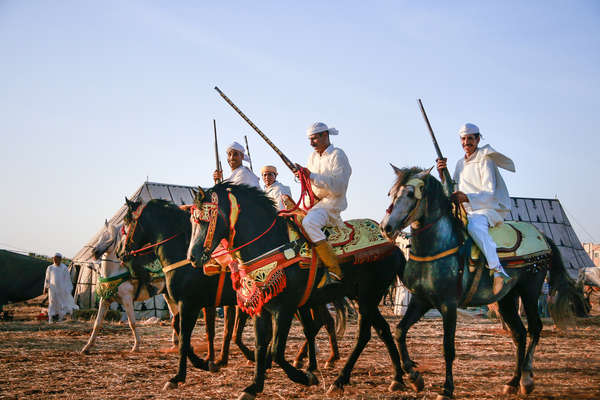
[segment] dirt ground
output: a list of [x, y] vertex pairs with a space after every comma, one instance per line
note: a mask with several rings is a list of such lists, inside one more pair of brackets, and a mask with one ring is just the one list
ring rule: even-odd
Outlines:
[[[170, 347], [170, 328], [159, 324], [138, 326], [143, 340], [140, 353], [129, 353], [133, 340], [127, 325], [112, 323], [106, 325], [90, 355], [82, 355], [78, 352], [86, 342], [93, 322], [71, 321], [48, 325], [33, 318], [40, 310], [39, 306], [11, 305], [5, 308], [15, 312], [15, 321], [0, 323], [0, 399], [62, 398], [71, 399], [88, 398], [111, 399], [166, 399], [187, 398], [210, 399], [233, 399], [251, 381], [253, 366], [248, 364], [237, 348], [233, 345], [229, 365], [213, 374], [193, 369], [188, 362], [187, 383], [164, 393], [162, 388], [167, 379], [176, 373], [177, 354], [166, 350]], [[597, 296], [591, 318], [578, 320], [578, 327], [565, 332], [554, 330], [550, 320], [544, 320], [545, 325], [535, 358], [534, 369], [536, 388], [528, 399], [600, 399], [600, 315]], [[501, 394], [502, 385], [509, 380], [514, 363], [514, 349], [509, 336], [502, 332], [497, 322], [483, 317], [460, 316], [456, 337], [456, 359], [454, 365], [455, 397], [459, 399], [483, 399], [518, 398]], [[441, 319], [429, 318], [415, 325], [409, 333], [408, 343], [412, 358], [419, 363], [425, 379], [425, 390], [417, 394], [409, 390], [391, 393], [386, 391], [391, 379], [391, 363], [382, 343], [375, 334], [356, 364], [351, 380], [344, 393], [344, 399], [434, 399], [444, 380]], [[320, 385], [307, 388], [291, 382], [279, 367], [274, 367], [269, 373], [261, 399], [321, 399], [343, 365], [340, 361], [333, 370], [321, 369], [318, 374]], [[349, 355], [357, 327], [356, 320], [351, 320], [340, 346], [342, 361]], [[303, 336], [296, 322], [288, 346], [288, 359], [292, 358]], [[319, 362], [322, 366], [329, 350], [326, 334], [322, 331], [318, 338]], [[205, 328], [200, 324], [195, 328], [194, 342], [201, 347]], [[250, 326], [243, 335], [246, 343], [254, 345]], [[398, 317], [386, 315], [391, 326], [398, 324]]]

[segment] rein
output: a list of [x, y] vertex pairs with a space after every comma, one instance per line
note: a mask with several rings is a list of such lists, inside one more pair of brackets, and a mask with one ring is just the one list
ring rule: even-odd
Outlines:
[[[129, 229], [126, 235], [125, 248], [129, 245], [133, 238], [136, 227], [137, 228], [139, 217], [140, 219], [141, 215], [147, 204], [140, 204], [136, 210], [132, 212], [133, 218], [133, 227]], [[182, 233], [178, 233], [173, 235], [166, 239], [160, 241], [156, 243], [147, 245], [139, 249], [129, 251], [125, 254], [131, 256], [146, 255], [152, 252], [147, 250], [154, 248], [171, 240]], [[122, 228], [122, 233], [124, 233], [124, 225]]]

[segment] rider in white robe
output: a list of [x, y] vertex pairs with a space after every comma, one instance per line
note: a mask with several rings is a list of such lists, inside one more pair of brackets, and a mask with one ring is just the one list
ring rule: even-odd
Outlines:
[[71, 314], [73, 310], [80, 309], [75, 303], [71, 293], [73, 288], [70, 274], [66, 265], [61, 262], [63, 256], [57, 252], [53, 258], [54, 264], [48, 266], [46, 272], [44, 287], [44, 293], [48, 293], [48, 315], [49, 323], [53, 323], [53, 317], [57, 317], [59, 321], [64, 319], [66, 314]]
[[[466, 155], [457, 162], [453, 178], [457, 185], [456, 191], [452, 196], [463, 204], [468, 218], [467, 230], [486, 258], [489, 268], [495, 271], [493, 294], [499, 293], [508, 277], [501, 264], [496, 251], [496, 245], [488, 231], [489, 227], [495, 227], [503, 223], [504, 218], [510, 215], [511, 202], [506, 185], [499, 171], [498, 167], [514, 172], [516, 167], [511, 159], [496, 151], [489, 144], [479, 148], [480, 134], [479, 129], [475, 124], [467, 123], [460, 130], [461, 142]], [[438, 165], [439, 174], [446, 166], [445, 160], [439, 160]]]
[[307, 213], [302, 222], [302, 226], [308, 237], [315, 245], [317, 253], [335, 280], [342, 279], [342, 273], [335, 255], [322, 230], [323, 226], [342, 226], [343, 222], [339, 214], [347, 208], [346, 194], [352, 170], [347, 157], [343, 150], [334, 146], [330, 143], [329, 136], [339, 134], [335, 128], [330, 128], [321, 121], [312, 125], [307, 131], [311, 146], [316, 150], [309, 157], [307, 168], [310, 172], [311, 188], [318, 201]]
[[275, 166], [268, 165], [261, 168], [261, 174], [263, 181], [265, 185], [264, 189], [266, 193], [276, 204], [278, 210], [282, 210], [287, 209], [285, 202], [285, 196], [287, 196], [291, 199], [292, 194], [290, 188], [276, 180], [278, 174], [277, 170]]

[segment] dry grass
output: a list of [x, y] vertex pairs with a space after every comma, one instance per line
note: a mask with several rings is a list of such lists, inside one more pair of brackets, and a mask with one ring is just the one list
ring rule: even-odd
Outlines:
[[[85, 343], [91, 330], [91, 322], [64, 322], [52, 325], [32, 320], [20, 321], [0, 322], [0, 398], [62, 398], [70, 399], [88, 398], [117, 399], [180, 398], [227, 399], [236, 398], [242, 388], [250, 383], [253, 371], [236, 348], [232, 348], [229, 366], [214, 374], [196, 370], [188, 365], [187, 383], [172, 391], [161, 392], [162, 385], [176, 372], [177, 355], [164, 350], [170, 346], [170, 327], [157, 325], [139, 327], [142, 338], [142, 351], [134, 354], [129, 352], [132, 340], [128, 326], [112, 323], [106, 325], [91, 355], [82, 355], [78, 353]], [[598, 331], [600, 319], [595, 298], [595, 316], [581, 321], [578, 328], [567, 332], [554, 331], [547, 319], [535, 359], [534, 368], [536, 387], [529, 399], [600, 399], [600, 338]], [[456, 360], [454, 364], [455, 394], [456, 398], [483, 399], [502, 398], [501, 387], [510, 377], [514, 364], [514, 349], [509, 337], [500, 330], [496, 322], [485, 319], [461, 316], [456, 337]], [[344, 399], [434, 399], [444, 380], [441, 320], [429, 319], [416, 324], [410, 331], [409, 346], [412, 358], [418, 362], [425, 376], [425, 390], [417, 394], [410, 391], [391, 393], [386, 390], [391, 380], [391, 363], [382, 343], [375, 335], [356, 364], [350, 385], [346, 387]], [[308, 388], [292, 383], [278, 366], [269, 371], [262, 399], [321, 399], [342, 365], [341, 361], [333, 371], [323, 370], [319, 372], [320, 385]], [[357, 324], [352, 320], [341, 344], [342, 360], [350, 353]], [[287, 359], [292, 358], [303, 336], [296, 323], [290, 336]], [[326, 335], [322, 333], [318, 336], [319, 362], [323, 365], [328, 349]], [[40, 310], [13, 306], [17, 319], [34, 315]], [[196, 342], [203, 338], [203, 326], [197, 326], [195, 337]], [[244, 338], [247, 343], [252, 343], [252, 329], [247, 327]], [[388, 316], [389, 325], [396, 325], [398, 317]]]

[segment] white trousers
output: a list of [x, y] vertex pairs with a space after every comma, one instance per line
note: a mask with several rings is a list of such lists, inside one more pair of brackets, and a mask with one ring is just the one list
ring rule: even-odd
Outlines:
[[316, 243], [327, 238], [321, 229], [327, 224], [329, 218], [328, 212], [325, 209], [321, 208], [314, 208], [309, 210], [303, 220], [302, 223], [303, 228], [311, 241], [314, 243]]
[[479, 214], [470, 214], [467, 216], [468, 220], [468, 224], [467, 228], [468, 232], [484, 255], [487, 261], [489, 268], [494, 270], [503, 271], [496, 251], [497, 247], [495, 243], [488, 232], [489, 224], [486, 216]]

